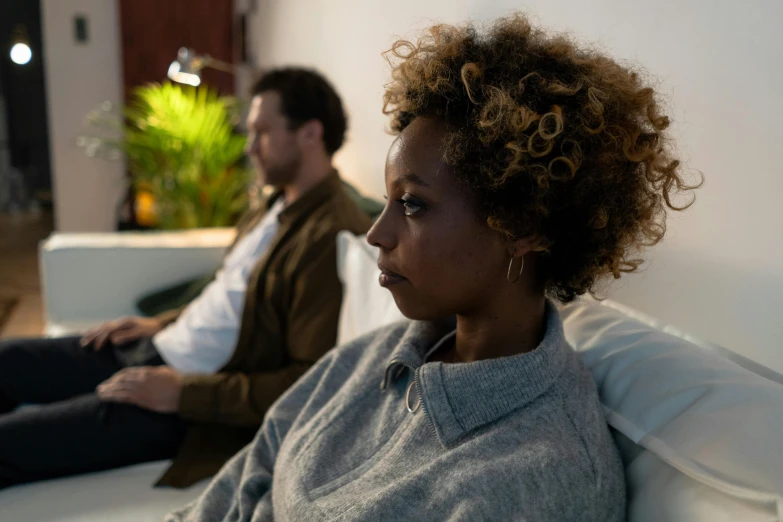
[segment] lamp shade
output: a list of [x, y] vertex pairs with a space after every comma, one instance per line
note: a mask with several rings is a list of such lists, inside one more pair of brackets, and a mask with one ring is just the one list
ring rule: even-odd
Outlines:
[[203, 66], [202, 62], [193, 50], [183, 47], [178, 50], [177, 59], [172, 62], [167, 73], [168, 78], [176, 82], [193, 86], [199, 86], [201, 82], [201, 70]]

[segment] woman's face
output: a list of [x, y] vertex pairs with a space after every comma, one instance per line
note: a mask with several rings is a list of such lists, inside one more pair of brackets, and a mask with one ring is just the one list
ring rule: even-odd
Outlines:
[[421, 320], [433, 319], [450, 315], [468, 315], [486, 308], [501, 285], [508, 285], [506, 277], [509, 258], [508, 248], [499, 235], [479, 219], [469, 196], [457, 182], [451, 170], [442, 160], [442, 142], [445, 135], [443, 123], [436, 119], [419, 117], [403, 130], [392, 145], [387, 158], [385, 178], [388, 199], [384, 211], [366, 237], [369, 243], [380, 248], [379, 262], [382, 272], [380, 283], [391, 291], [398, 307], [406, 317]]

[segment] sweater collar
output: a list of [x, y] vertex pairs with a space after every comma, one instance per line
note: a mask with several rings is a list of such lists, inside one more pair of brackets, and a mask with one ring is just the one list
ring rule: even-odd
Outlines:
[[440, 442], [446, 447], [470, 432], [532, 402], [554, 384], [563, 370], [569, 348], [564, 336], [562, 323], [555, 306], [547, 301], [545, 335], [539, 346], [533, 351], [518, 355], [467, 363], [445, 364], [441, 362], [425, 363], [426, 356], [443, 337], [452, 333], [456, 326], [455, 318], [434, 322], [413, 321], [388, 360], [382, 388], [399, 378], [405, 366], [415, 372], [422, 408], [434, 427]]

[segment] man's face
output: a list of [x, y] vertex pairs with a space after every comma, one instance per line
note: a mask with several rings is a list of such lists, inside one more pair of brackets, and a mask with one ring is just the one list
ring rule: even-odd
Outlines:
[[256, 167], [261, 182], [266, 185], [281, 186], [291, 183], [295, 179], [301, 163], [301, 153], [297, 140], [297, 134], [295, 130], [291, 130], [288, 119], [282, 112], [280, 95], [274, 91], [268, 91], [253, 97], [247, 121], [249, 133], [246, 151]]

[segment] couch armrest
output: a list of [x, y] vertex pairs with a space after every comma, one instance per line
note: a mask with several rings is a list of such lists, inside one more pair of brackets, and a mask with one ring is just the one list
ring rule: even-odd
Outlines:
[[140, 297], [155, 290], [207, 274], [218, 266], [225, 250], [236, 234], [233, 228], [221, 228], [166, 232], [117, 233], [97, 234], [54, 234], [40, 244], [40, 268], [47, 334], [51, 335], [77, 332], [89, 325], [127, 315], [139, 314], [134, 305]]

